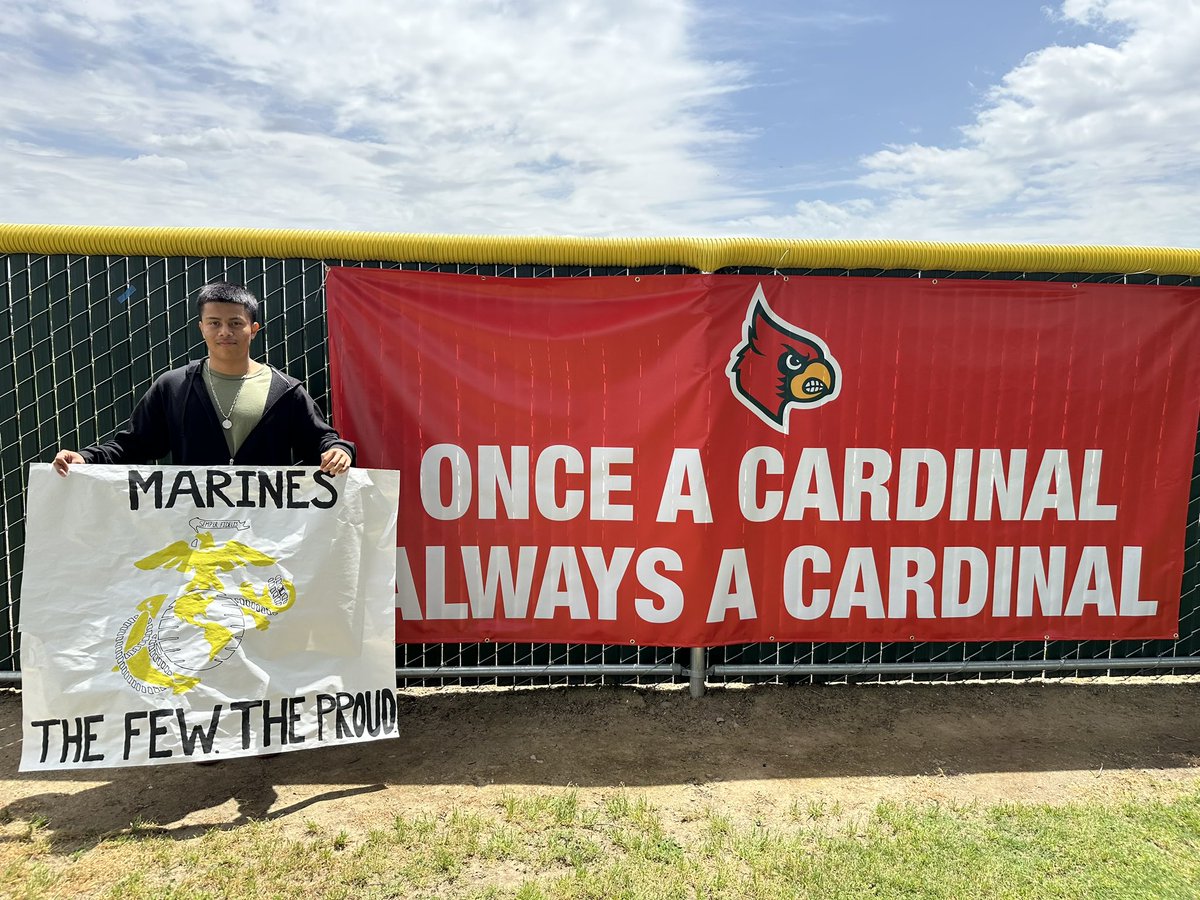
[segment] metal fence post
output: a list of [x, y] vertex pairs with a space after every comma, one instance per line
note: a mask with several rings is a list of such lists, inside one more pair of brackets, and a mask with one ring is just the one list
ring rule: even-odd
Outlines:
[[702, 647], [695, 647], [690, 649], [689, 680], [689, 694], [694, 700], [701, 697], [705, 694], [706, 658], [706, 649]]

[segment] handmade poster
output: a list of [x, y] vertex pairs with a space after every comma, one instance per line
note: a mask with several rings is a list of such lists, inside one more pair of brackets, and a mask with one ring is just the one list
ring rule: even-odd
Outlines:
[[397, 472], [356, 469], [337, 477], [309, 468], [73, 466], [66, 479], [41, 463], [30, 467], [25, 558], [20, 611], [24, 739], [20, 770], [105, 767], [217, 760], [394, 737], [398, 734], [393, 636], [396, 522], [399, 487]]

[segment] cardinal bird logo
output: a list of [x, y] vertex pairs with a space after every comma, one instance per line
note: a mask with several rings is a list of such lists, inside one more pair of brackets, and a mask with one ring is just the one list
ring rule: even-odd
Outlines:
[[768, 425], [784, 433], [788, 433], [788, 416], [793, 407], [814, 408], [835, 399], [840, 387], [840, 369], [821, 339], [780, 318], [770, 309], [760, 283], [751, 298], [744, 326], [744, 340], [733, 350], [726, 370], [734, 395]]

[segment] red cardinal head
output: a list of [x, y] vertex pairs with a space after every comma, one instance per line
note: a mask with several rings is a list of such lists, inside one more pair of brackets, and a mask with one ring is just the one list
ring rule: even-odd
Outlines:
[[782, 320], [771, 311], [759, 284], [751, 300], [745, 325], [744, 340], [732, 352], [727, 371], [735, 396], [768, 424], [780, 431], [787, 433], [786, 417], [792, 405], [817, 406], [835, 398], [839, 384], [838, 366], [820, 339]]

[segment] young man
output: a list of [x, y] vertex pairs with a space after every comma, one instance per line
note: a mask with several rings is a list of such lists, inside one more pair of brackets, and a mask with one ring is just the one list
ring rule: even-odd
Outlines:
[[202, 287], [196, 296], [200, 327], [209, 355], [160, 376], [137, 405], [126, 427], [107, 441], [77, 451], [61, 449], [52, 463], [57, 473], [66, 477], [70, 466], [88, 463], [145, 465], [170, 455], [173, 464], [189, 466], [230, 465], [268, 466], [297, 464], [319, 466], [322, 471], [341, 475], [353, 464], [355, 448], [326, 423], [315, 403], [299, 382], [276, 369], [250, 359], [250, 347], [261, 326], [258, 320], [258, 299], [243, 286], [217, 282]]

